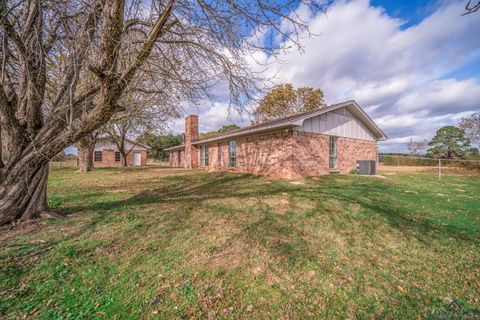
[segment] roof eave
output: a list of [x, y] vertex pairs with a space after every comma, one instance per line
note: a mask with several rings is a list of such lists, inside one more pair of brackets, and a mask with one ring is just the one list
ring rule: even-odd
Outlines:
[[[127, 139], [124, 140], [136, 146], [138, 146], [147, 149], [147, 150], [152, 148], [151, 146], [141, 143], [139, 143], [127, 138]], [[107, 136], [97, 137], [97, 142], [101, 140], [109, 141], [110, 142], [114, 143], [113, 139], [111, 137]]]
[[180, 145], [176, 146], [164, 149], [164, 151], [174, 151], [178, 150], [185, 149], [185, 145]]

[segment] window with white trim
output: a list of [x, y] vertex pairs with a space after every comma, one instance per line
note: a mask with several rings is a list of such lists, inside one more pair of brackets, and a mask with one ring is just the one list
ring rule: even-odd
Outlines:
[[230, 142], [229, 140], [229, 167], [236, 167], [237, 161], [237, 145], [235, 140], [231, 140]]
[[116, 153], [115, 151], [115, 161], [117, 162], [121, 161], [121, 153], [117, 151]]
[[330, 136], [329, 143], [329, 169], [337, 169], [337, 162], [338, 148], [337, 143], [338, 137], [332, 136]]
[[201, 164], [204, 166], [208, 166], [209, 164], [209, 146], [207, 145], [203, 145], [202, 147], [201, 145], [200, 154]]

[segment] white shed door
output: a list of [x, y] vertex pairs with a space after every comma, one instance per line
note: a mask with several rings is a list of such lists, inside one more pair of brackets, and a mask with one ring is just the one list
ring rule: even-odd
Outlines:
[[134, 154], [134, 166], [140, 166], [141, 164], [141, 153], [137, 152], [135, 153]]

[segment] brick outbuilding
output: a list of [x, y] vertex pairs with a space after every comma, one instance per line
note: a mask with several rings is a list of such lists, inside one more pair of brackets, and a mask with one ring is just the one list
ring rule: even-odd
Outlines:
[[[110, 139], [106, 137], [100, 137], [96, 143], [93, 155], [94, 166], [121, 166], [121, 154], [116, 144]], [[130, 151], [127, 157], [127, 165], [132, 166], [145, 166], [147, 163], [147, 152], [150, 147], [143, 144], [137, 143], [126, 138], [125, 145], [125, 149]], [[78, 161], [82, 161], [82, 153], [78, 153]]]
[[185, 120], [185, 133], [184, 144], [167, 149], [170, 153], [170, 166], [190, 169], [199, 168], [211, 170], [241, 172], [283, 178], [297, 178], [334, 173], [347, 173], [356, 168], [358, 160], [377, 160], [377, 142], [387, 138], [383, 132], [354, 100], [342, 103], [328, 106], [315, 111], [294, 115], [231, 131], [211, 138], [199, 139], [198, 126], [199, 117], [195, 115], [187, 116]]

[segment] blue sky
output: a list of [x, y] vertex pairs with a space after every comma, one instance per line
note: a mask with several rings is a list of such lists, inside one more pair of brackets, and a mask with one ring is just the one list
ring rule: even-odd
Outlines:
[[[417, 140], [430, 139], [438, 128], [445, 125], [456, 125], [461, 117], [480, 111], [480, 38], [477, 33], [480, 28], [480, 13], [462, 16], [466, 1], [428, 1], [358, 0], [352, 1], [340, 0], [332, 3], [326, 14], [308, 18], [310, 30], [318, 37], [303, 37], [302, 42], [304, 49], [303, 54], [294, 49], [279, 56], [282, 63], [260, 52], [255, 56], [255, 60], [268, 65], [267, 76], [273, 76], [276, 83], [292, 83], [295, 87], [303, 86], [318, 87], [324, 91], [326, 102], [330, 104], [352, 99], [356, 100], [388, 135], [390, 140], [378, 144], [381, 152], [405, 152], [408, 141], [412, 138]], [[248, 113], [240, 114], [227, 110], [225, 98], [220, 97], [213, 108], [207, 104], [199, 108], [186, 108], [183, 114], [200, 114], [200, 131], [213, 131], [226, 124], [249, 125]], [[183, 131], [183, 118], [171, 123], [170, 132], [179, 133]], [[252, 68], [258, 67], [251, 59]], [[300, 6], [298, 12], [305, 9]]]
[[387, 12], [390, 17], [399, 18], [406, 22], [402, 25], [402, 29], [405, 29], [413, 25], [420, 23], [423, 19], [429, 15], [438, 7], [439, 3], [438, 1], [430, 0], [376, 0], [370, 2], [371, 6], [384, 8], [383, 9]]

